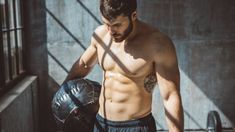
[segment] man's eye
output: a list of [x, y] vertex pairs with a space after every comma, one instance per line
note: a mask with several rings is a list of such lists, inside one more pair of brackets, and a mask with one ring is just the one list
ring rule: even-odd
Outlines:
[[120, 27], [122, 25], [120, 24], [116, 24], [112, 26], [116, 27]]
[[104, 22], [103, 21], [103, 25], [108, 26], [108, 24]]

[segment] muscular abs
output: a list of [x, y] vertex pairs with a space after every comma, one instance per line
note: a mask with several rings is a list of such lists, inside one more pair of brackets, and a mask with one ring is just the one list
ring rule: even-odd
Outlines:
[[156, 79], [155, 75], [153, 71], [153, 65], [149, 59], [147, 52], [142, 50], [143, 47], [138, 47], [137, 43], [135, 47], [136, 48], [130, 47], [131, 51], [127, 49], [124, 44], [111, 43], [104, 39], [104, 43], [97, 46], [98, 58], [100, 64], [104, 71], [104, 77], [103, 82], [102, 89], [99, 102], [100, 104], [99, 114], [107, 119], [117, 121], [134, 119], [143, 117], [151, 112], [151, 108], [152, 98], [151, 92], [153, 88], [156, 83]]

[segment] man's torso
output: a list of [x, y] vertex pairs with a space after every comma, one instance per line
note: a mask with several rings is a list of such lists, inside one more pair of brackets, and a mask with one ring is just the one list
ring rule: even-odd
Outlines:
[[99, 114], [105, 118], [111, 120], [117, 121], [134, 119], [143, 117], [151, 112], [152, 97], [152, 93], [147, 90], [145, 84], [146, 80], [149, 75], [155, 75], [154, 66], [155, 44], [153, 40], [152, 33], [156, 32], [156, 30], [146, 28], [140, 32], [133, 40], [125, 44], [123, 43], [117, 43], [113, 42], [110, 35], [106, 33], [99, 39], [97, 46], [98, 61], [103, 70], [103, 81], [101, 93], [99, 101], [100, 105]]

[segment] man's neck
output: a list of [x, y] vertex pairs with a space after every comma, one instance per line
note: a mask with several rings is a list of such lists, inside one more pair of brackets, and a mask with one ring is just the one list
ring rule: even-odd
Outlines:
[[129, 36], [124, 40], [124, 43], [127, 43], [131, 41], [138, 35], [140, 23], [138, 19], [133, 23], [133, 29]]

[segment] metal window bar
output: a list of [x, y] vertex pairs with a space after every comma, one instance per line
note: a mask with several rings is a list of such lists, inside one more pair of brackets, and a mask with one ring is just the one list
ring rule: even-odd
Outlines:
[[[16, 63], [16, 74], [19, 75], [19, 54], [18, 41], [18, 37], [17, 30], [14, 30], [15, 38], [15, 49]], [[13, 0], [13, 10], [14, 24], [14, 29], [18, 28], [17, 27], [16, 11], [16, 0]]]
[[[5, 85], [5, 75], [4, 68], [5, 70], [4, 55], [3, 40], [3, 33], [1, 29], [0, 34], [0, 94], [2, 90]], [[2, 25], [3, 27], [2, 22], [2, 21], [1, 19], [0, 21], [0, 26], [2, 30]], [[0, 18], [2, 19], [3, 18], [2, 14], [3, 12], [1, 13], [0, 11]]]
[[[10, 31], [7, 31], [7, 39], [8, 51], [8, 55], [9, 69], [9, 79], [12, 80], [13, 78], [12, 64], [11, 55], [11, 44], [10, 35]], [[5, 5], [6, 9], [5, 7], [6, 11], [6, 26], [8, 30], [10, 26], [9, 21], [9, 13], [8, 0], [5, 0], [6, 7]]]
[[21, 16], [21, 20], [22, 34], [22, 55], [23, 61], [22, 59], [23, 63], [22, 61], [23, 65], [23, 69], [25, 72], [26, 66], [26, 50], [25, 52], [26, 47], [26, 43], [24, 30], [25, 28], [24, 29], [24, 24], [25, 22], [24, 21], [25, 19], [23, 15], [25, 10], [23, 10], [23, 5], [24, 7], [22, 0], [19, 0], [20, 5], [19, 8], [20, 12], [21, 10], [20, 18]]

